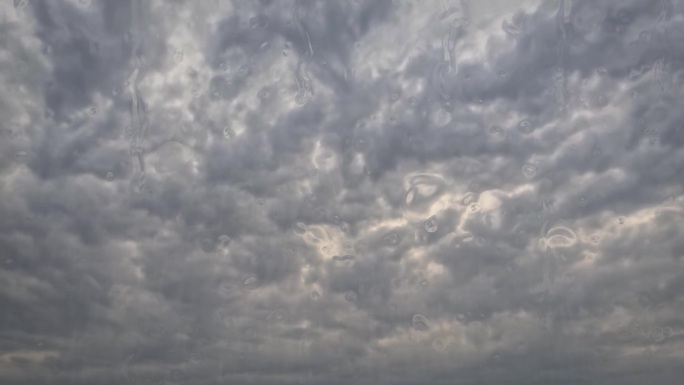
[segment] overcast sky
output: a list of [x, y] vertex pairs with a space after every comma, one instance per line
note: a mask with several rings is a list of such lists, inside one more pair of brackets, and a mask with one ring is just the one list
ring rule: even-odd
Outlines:
[[213, 384], [653, 384], [680, 385], [684, 374], [684, 46], [684, 3], [676, 0], [413, 1], [409, 0], [289, 1], [1, 0], [0, 18], [0, 383], [18, 385]]

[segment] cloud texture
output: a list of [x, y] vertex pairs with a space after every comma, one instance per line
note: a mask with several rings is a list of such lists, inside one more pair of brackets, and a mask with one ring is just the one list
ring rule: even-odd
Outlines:
[[0, 382], [11, 384], [580, 384], [679, 384], [684, 373], [684, 111], [681, 107], [684, 88], [684, 3], [670, 0], [418, 1], [280, 1], [6, 0], [0, 6]]

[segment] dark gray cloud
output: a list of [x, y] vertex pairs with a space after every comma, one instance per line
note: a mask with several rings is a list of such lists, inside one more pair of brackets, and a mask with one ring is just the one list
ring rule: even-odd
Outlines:
[[205, 1], [18, 0], [0, 5], [0, 117], [0, 380], [12, 384], [182, 384], [551, 383], [680, 383], [684, 323], [682, 306], [684, 235], [682, 227], [684, 116], [679, 108], [684, 82], [684, 54], [678, 43], [684, 35], [684, 8], [674, 1], [382, 1]]

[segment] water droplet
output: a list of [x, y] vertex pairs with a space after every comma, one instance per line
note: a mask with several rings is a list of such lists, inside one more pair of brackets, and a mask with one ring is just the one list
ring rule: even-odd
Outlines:
[[525, 177], [529, 179], [533, 178], [536, 175], [537, 171], [537, 167], [533, 165], [529, 164], [525, 164], [522, 168], [522, 172]]
[[285, 49], [282, 50], [282, 55], [285, 57], [287, 57], [289, 53], [289, 51]]
[[217, 239], [219, 247], [223, 248], [227, 248], [230, 244], [231, 242], [231, 238], [227, 235], [223, 234], [225, 235], [220, 235]]
[[464, 196], [462, 200], [463, 205], [468, 206], [475, 202], [476, 198], [475, 194], [472, 192], [467, 192]]
[[382, 239], [383, 243], [388, 246], [393, 246], [399, 243], [399, 237], [397, 233], [396, 232], [392, 232], [390, 233], [385, 235]]
[[228, 68], [228, 64], [225, 62], [221, 62], [219, 65], [219, 69], [222, 71], [226, 71]]
[[95, 115], [97, 111], [96, 107], [91, 105], [91, 106], [88, 107], [88, 114], [92, 116], [93, 115]]
[[337, 255], [332, 257], [332, 260], [336, 262], [342, 262], [353, 261], [355, 258], [355, 256], [351, 255]]
[[214, 247], [215, 246], [213, 241], [209, 238], [203, 238], [200, 243], [200, 247], [205, 253], [209, 253], [213, 251]]
[[519, 35], [520, 34], [520, 30], [517, 26], [510, 22], [506, 20], [504, 20], [501, 27], [504, 32], [510, 36], [515, 37]]
[[502, 137], [504, 136], [504, 132], [503, 128], [497, 125], [492, 125], [489, 130], [491, 134], [498, 137]]
[[358, 296], [356, 292], [354, 291], [347, 291], [344, 296], [346, 301], [351, 302], [356, 302], [358, 298]]
[[446, 343], [443, 339], [439, 338], [437, 338], [432, 341], [432, 345], [433, 349], [439, 352], [441, 352], [445, 350], [447, 344]]
[[234, 292], [235, 288], [233, 284], [231, 283], [229, 279], [223, 279], [219, 285], [219, 293], [224, 296], [228, 296], [232, 294]]
[[595, 254], [592, 252], [586, 252], [585, 255], [585, 260], [588, 262], [593, 262], [595, 259]]
[[321, 296], [321, 294], [317, 291], [315, 290], [310, 293], [310, 297], [313, 301], [317, 301], [320, 300]]
[[228, 126], [225, 126], [223, 129], [223, 134], [224, 138], [229, 139], [231, 139], [235, 137], [236, 135], [232, 128]]
[[20, 163], [24, 163], [27, 159], [29, 157], [29, 153], [27, 151], [23, 150], [20, 150], [15, 153], [15, 160]]
[[468, 211], [471, 213], [476, 213], [480, 211], [480, 207], [479, 204], [475, 203], [473, 203], [468, 206]]
[[270, 44], [267, 40], [267, 42], [265, 42], [260, 45], [260, 49], [263, 51], [265, 51], [269, 49], [270, 49]]
[[286, 320], [288, 315], [286, 310], [282, 309], [272, 311], [268, 316], [267, 319], [271, 321], [278, 322], [282, 322]]
[[262, 100], [267, 100], [270, 96], [270, 92], [267, 88], [263, 88], [257, 93], [258, 97]]
[[625, 219], [625, 218], [621, 216], [619, 217], [618, 218], [618, 222], [620, 225], [624, 225]]
[[114, 176], [114, 175], [111, 171], [106, 173], [106, 179], [109, 181], [113, 180]]
[[422, 331], [426, 331], [431, 328], [430, 327], [430, 322], [427, 317], [419, 313], [417, 313], [412, 316], [411, 321], [411, 325], [415, 330]]
[[416, 193], [416, 189], [412, 188], [411, 187], [407, 193], [405, 200], [405, 202], [407, 205], [411, 205], [415, 197]]
[[184, 53], [183, 49], [178, 49], [174, 52], [173, 59], [176, 64], [177, 64], [181, 63], [184, 59], [185, 54]]
[[651, 337], [654, 342], [659, 343], [663, 342], [666, 339], [665, 334], [662, 328], [660, 327], [654, 327], [651, 333]]
[[266, 15], [261, 14], [250, 18], [249, 21], [250, 28], [266, 28], [270, 24], [270, 20], [269, 19]]
[[25, 8], [28, 4], [28, 0], [14, 0], [13, 4], [15, 8], [20, 9], [21, 9]]
[[427, 232], [430, 233], [435, 233], [438, 229], [438, 224], [436, 219], [435, 216], [433, 216], [429, 218], [424, 222], [424, 227]]
[[257, 278], [252, 276], [247, 278], [243, 281], [243, 287], [248, 290], [252, 290], [256, 289], [258, 285], [258, 281]]
[[534, 128], [532, 124], [529, 120], [525, 119], [522, 119], [518, 124], [518, 129], [521, 133], [528, 134], [534, 131]]
[[442, 108], [438, 108], [433, 114], [432, 119], [433, 123], [437, 126], [439, 127], [443, 127], [450, 123], [452, 118], [451, 114], [449, 112]]
[[250, 66], [246, 64], [242, 64], [237, 68], [236, 73], [237, 76], [243, 78], [247, 76], [250, 72]]
[[602, 108], [602, 107], [606, 107], [608, 104], [608, 98], [604, 95], [598, 95], [595, 100], [596, 102], [596, 106]]
[[393, 102], [395, 102], [399, 100], [400, 96], [398, 92], [393, 92], [390, 97], [390, 100]]

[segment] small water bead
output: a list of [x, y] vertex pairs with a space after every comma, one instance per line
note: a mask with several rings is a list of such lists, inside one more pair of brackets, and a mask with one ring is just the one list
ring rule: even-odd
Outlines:
[[595, 99], [595, 103], [596, 107], [601, 108], [606, 107], [609, 103], [608, 98], [604, 95], [598, 95]]
[[94, 116], [97, 112], [97, 108], [96, 107], [91, 105], [91, 106], [88, 107], [88, 114], [92, 116], [93, 114]]
[[227, 279], [223, 279], [219, 285], [219, 293], [224, 296], [228, 296], [232, 294], [235, 290], [234, 286], [231, 281]]
[[173, 59], [176, 64], [180, 64], [184, 60], [185, 54], [183, 50], [184, 49], [178, 49], [174, 52], [173, 57]]
[[397, 102], [399, 100], [400, 96], [398, 92], [395, 92], [391, 94], [390, 99], [393, 102]]
[[21, 9], [25, 8], [28, 4], [28, 0], [14, 0], [13, 4], [15, 8], [20, 9]]
[[114, 177], [114, 175], [111, 171], [106, 173], [106, 178], [108, 181], [112, 181]]
[[433, 349], [439, 352], [441, 352], [445, 350], [447, 345], [445, 341], [444, 340], [440, 338], [437, 338], [432, 341], [432, 345]]
[[288, 316], [287, 311], [283, 309], [279, 309], [271, 312], [267, 317], [268, 320], [276, 322], [282, 322], [286, 320]]
[[519, 35], [520, 33], [520, 29], [512, 23], [506, 20], [504, 20], [501, 27], [504, 32], [510, 36], [515, 37]]
[[257, 94], [258, 98], [262, 100], [267, 100], [271, 96], [270, 91], [266, 88], [262, 88]]
[[533, 125], [529, 120], [526, 119], [522, 120], [518, 123], [518, 129], [521, 133], [526, 134], [528, 134], [534, 131], [534, 129]]
[[382, 239], [383, 243], [388, 246], [393, 246], [399, 243], [399, 237], [397, 233], [396, 232], [392, 232], [390, 233], [385, 235]]
[[250, 69], [249, 65], [243, 64], [238, 67], [236, 71], [236, 75], [241, 78], [243, 78], [250, 74]]
[[219, 69], [222, 71], [226, 71], [228, 68], [228, 64], [225, 62], [221, 62], [219, 65]]
[[258, 285], [258, 281], [256, 277], [252, 276], [247, 278], [243, 281], [243, 287], [248, 290], [252, 290], [256, 289]]
[[227, 126], [226, 125], [223, 129], [223, 135], [225, 139], [231, 139], [235, 137], [236, 135], [237, 134], [233, 131], [231, 127]]
[[438, 229], [438, 224], [436, 219], [435, 216], [433, 216], [429, 218], [424, 222], [424, 227], [427, 232], [430, 233], [435, 233]]
[[332, 257], [332, 260], [336, 262], [344, 262], [353, 261], [355, 258], [355, 256], [351, 255], [337, 255]]
[[209, 253], [213, 251], [214, 247], [215, 246], [213, 241], [209, 238], [203, 238], [200, 243], [200, 247], [205, 253]]
[[411, 321], [411, 325], [415, 330], [422, 331], [426, 331], [430, 329], [430, 322], [427, 317], [419, 313], [416, 313], [412, 316]]
[[451, 114], [449, 112], [442, 108], [438, 108], [433, 114], [432, 119], [433, 123], [437, 126], [439, 127], [443, 127], [450, 123], [452, 118]]
[[654, 342], [659, 343], [663, 342], [666, 338], [663, 328], [659, 327], [656, 327], [651, 330], [651, 338]]
[[467, 192], [464, 196], [462, 200], [463, 205], [468, 206], [474, 203], [475, 203], [476, 199], [475, 193], [471, 192]]
[[249, 21], [250, 28], [260, 29], [263, 28], [267, 28], [270, 23], [270, 19], [265, 15], [261, 14], [250, 18]]
[[492, 125], [489, 130], [491, 134], [495, 136], [500, 137], [504, 136], [504, 132], [503, 128], [497, 125]]
[[346, 301], [351, 302], [356, 302], [358, 298], [358, 294], [354, 291], [347, 291], [344, 296]]
[[625, 218], [621, 216], [616, 220], [618, 220], [618, 224], [623, 225], [624, 225], [625, 221]]
[[475, 203], [473, 203], [468, 206], [468, 211], [471, 213], [475, 213], [479, 212], [481, 208], [480, 208], [479, 204]]
[[533, 178], [537, 173], [537, 167], [531, 164], [524, 164], [522, 168], [522, 172], [525, 177], [529, 179]]
[[591, 263], [592, 262], [595, 260], [596, 256], [593, 252], [586, 252], [584, 256], [584, 257], [586, 261]]
[[317, 301], [320, 300], [321, 296], [321, 294], [317, 291], [315, 290], [310, 293], [310, 297], [313, 301]]

